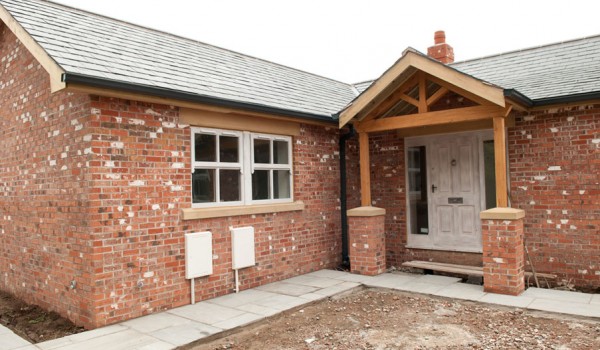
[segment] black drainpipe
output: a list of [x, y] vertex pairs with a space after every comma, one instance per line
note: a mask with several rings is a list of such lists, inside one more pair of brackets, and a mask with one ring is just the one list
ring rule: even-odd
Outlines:
[[346, 141], [354, 136], [356, 132], [352, 124], [349, 124], [349, 132], [340, 136], [339, 143], [340, 165], [340, 185], [341, 219], [342, 241], [342, 268], [350, 268], [348, 238], [347, 202], [347, 185], [346, 162]]

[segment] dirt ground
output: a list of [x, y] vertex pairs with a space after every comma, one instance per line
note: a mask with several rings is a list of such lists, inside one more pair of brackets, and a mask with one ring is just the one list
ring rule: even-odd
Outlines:
[[66, 336], [84, 331], [84, 329], [75, 325], [54, 312], [48, 312], [36, 306], [29, 305], [3, 292], [0, 292], [0, 323], [10, 329], [23, 338], [31, 342], [36, 343]]
[[206, 343], [184, 346], [185, 350], [254, 349], [260, 350], [273, 349], [554, 349], [558, 350], [577, 349], [600, 349], [600, 319], [575, 318], [561, 315], [535, 312], [471, 302], [424, 296], [386, 290], [370, 289], [316, 303], [302, 309], [280, 315], [242, 329], [238, 332]]

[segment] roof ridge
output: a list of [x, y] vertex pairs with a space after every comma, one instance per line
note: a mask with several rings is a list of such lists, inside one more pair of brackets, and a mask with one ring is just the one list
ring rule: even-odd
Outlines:
[[520, 49], [512, 50], [494, 54], [487, 55], [465, 60], [453, 62], [449, 66], [481, 60], [511, 54], [517, 53], [550, 47], [584, 40], [594, 38], [600, 38], [600, 34], [595, 34], [597, 35], [592, 35], [578, 38], [565, 40], [536, 46], [527, 47]]
[[321, 78], [347, 86], [351, 90], [353, 85], [345, 82], [314, 73], [272, 61], [266, 59], [243, 53], [212, 44], [188, 37], [149, 27], [139, 24], [116, 18], [75, 7], [59, 3], [49, 0], [33, 0], [36, 1], [40, 1], [60, 7], [85, 13], [90, 15], [125, 24], [155, 33], [159, 33], [177, 38], [198, 44], [205, 45], [221, 50], [246, 57], [282, 67]]

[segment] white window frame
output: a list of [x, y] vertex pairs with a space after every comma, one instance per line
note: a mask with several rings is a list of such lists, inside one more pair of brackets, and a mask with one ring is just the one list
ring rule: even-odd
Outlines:
[[[292, 149], [291, 137], [285, 136], [256, 133], [246, 133], [249, 135], [250, 147], [248, 147], [249, 153], [249, 157], [245, 157], [251, 161], [247, 169], [251, 169], [251, 174], [254, 174], [255, 170], [267, 170], [270, 172], [269, 177], [269, 197], [273, 197], [274, 191], [273, 170], [287, 170], [288, 172], [290, 188], [290, 198], [273, 199], [253, 200], [252, 197], [252, 177], [250, 176], [245, 177], [247, 192], [247, 197], [249, 204], [260, 204], [283, 203], [287, 203], [293, 201], [293, 172]], [[270, 141], [270, 148], [269, 163], [254, 163], [254, 141], [258, 139]], [[274, 141], [284, 141], [288, 143], [288, 164], [274, 164], [274, 150], [273, 145]]]
[[[253, 133], [245, 131], [239, 131], [197, 127], [191, 127], [191, 139], [192, 175], [196, 169], [206, 169], [215, 170], [215, 202], [199, 203], [193, 203], [193, 183], [191, 187], [191, 192], [192, 208], [200, 208], [268, 204], [285, 203], [289, 203], [293, 202], [294, 190], [293, 175], [292, 142], [292, 137], [288, 136], [257, 133]], [[195, 162], [195, 135], [199, 133], [202, 134], [216, 135], [216, 153], [218, 158], [219, 152], [219, 136], [233, 136], [238, 137], [238, 163], [218, 162]], [[289, 170], [290, 198], [255, 200], [252, 199], [252, 175], [255, 170], [266, 170], [270, 171], [269, 182], [269, 197], [273, 197], [273, 170]], [[227, 170], [232, 170], [239, 169], [241, 178], [240, 183], [240, 201], [220, 202], [220, 177], [218, 173], [220, 169]], [[261, 139], [270, 141], [270, 147], [269, 164], [254, 163], [254, 140]], [[273, 164], [273, 141], [284, 141], [288, 143], [288, 164]]]

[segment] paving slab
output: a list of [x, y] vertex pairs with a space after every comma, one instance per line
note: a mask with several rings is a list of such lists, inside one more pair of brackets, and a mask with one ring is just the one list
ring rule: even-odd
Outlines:
[[479, 300], [479, 301], [487, 303], [522, 308], [527, 308], [535, 299], [523, 295], [517, 296], [506, 295], [491, 293], [489, 293]]
[[10, 329], [2, 325], [0, 325], [0, 335], [7, 334], [15, 334]]
[[250, 313], [251, 313], [268, 317], [268, 316], [272, 316], [276, 314], [281, 312], [281, 310], [265, 306], [250, 303], [248, 304], [242, 305], [237, 307], [237, 309]]
[[11, 350], [31, 345], [31, 343], [13, 333], [14, 332], [10, 331], [2, 334], [0, 334], [0, 349], [5, 350]]
[[283, 282], [275, 282], [255, 288], [259, 290], [279, 294], [283, 294], [291, 296], [298, 296], [316, 291], [319, 288], [304, 285], [294, 284]]
[[425, 294], [435, 295], [448, 286], [443, 285], [427, 283], [412, 282], [393, 288], [395, 289], [405, 291], [418, 293]]
[[419, 277], [414, 281], [417, 283], [425, 283], [439, 285], [444, 285], [444, 286], [458, 283], [462, 281], [462, 279], [453, 277], [442, 276], [434, 275], [424, 275]]
[[339, 284], [326, 288], [321, 289], [314, 292], [316, 294], [322, 295], [325, 296], [331, 296], [345, 292], [360, 286], [360, 284], [359, 283], [351, 282], [341, 282], [343, 283]]
[[398, 289], [407, 284], [412, 283], [419, 277], [415, 276], [411, 276], [395, 274], [382, 274], [374, 277], [363, 283], [370, 287], [377, 287]]
[[[41, 349], [32, 344], [31, 344], [23, 347], [20, 347], [13, 350], [37, 350]], [[0, 347], [0, 349], [4, 349], [2, 348]], [[0, 345], [1, 347], [1, 343]]]
[[592, 294], [591, 304], [600, 304], [600, 294], [594, 294], [593, 296]]
[[568, 314], [580, 316], [600, 318], [600, 305], [594, 304], [588, 304], [572, 302], [557, 302], [556, 300], [542, 299], [536, 299], [526, 308], [537, 310], [553, 312]]
[[92, 339], [128, 330], [129, 328], [120, 324], [113, 325], [104, 327], [93, 330], [80, 333], [66, 337], [56, 339], [36, 344], [37, 347], [43, 350], [62, 349], [73, 344], [80, 343]]
[[321, 288], [325, 288], [330, 287], [337, 284], [343, 283], [343, 281], [336, 279], [302, 275], [285, 280], [285, 283], [295, 284], [312, 287]]
[[165, 312], [140, 317], [135, 319], [124, 322], [120, 324], [129, 328], [145, 334], [152, 333], [162, 329], [174, 326], [187, 324], [191, 321], [189, 319]]
[[365, 283], [365, 284], [370, 282], [374, 277], [372, 276], [361, 275], [357, 274], [347, 273], [346, 275], [335, 278], [343, 281], [350, 282]]
[[590, 303], [592, 294], [583, 293], [567, 291], [556, 290], [536, 288], [529, 288], [521, 295], [525, 296], [538, 299], [544, 299], [567, 302], [585, 303], [586, 304]]
[[88, 350], [130, 350], [134, 349], [139, 350], [163, 350], [172, 349], [173, 345], [165, 342], [153, 337], [131, 330], [127, 330], [119, 332], [105, 335], [80, 342], [74, 343], [60, 347], [60, 350], [79, 350], [83, 349]]
[[255, 289], [250, 289], [238, 293], [230, 294], [215, 298], [204, 301], [205, 302], [219, 305], [232, 308], [236, 308], [239, 306], [247, 304], [262, 299], [276, 295], [273, 293]]
[[151, 335], [156, 338], [173, 346], [181, 346], [217, 333], [223, 331], [223, 329], [205, 324], [191, 321], [188, 323], [161, 329]]
[[201, 302], [194, 305], [188, 305], [167, 311], [167, 313], [173, 314], [182, 317], [201, 323], [210, 325], [239, 316], [246, 312], [239, 310], [205, 302]]
[[261, 315], [253, 313], [245, 313], [241, 315], [221, 322], [219, 322], [214, 324], [213, 326], [227, 330], [246, 325], [257, 321], [265, 318], [266, 316]]
[[254, 302], [253, 304], [267, 307], [275, 309], [282, 311], [288, 310], [307, 303], [307, 300], [302, 298], [286, 295], [280, 294], [271, 297]]
[[309, 293], [299, 296], [300, 298], [305, 299], [310, 302], [326, 298], [327, 296], [328, 295], [324, 295], [315, 293]]
[[338, 278], [342, 278], [350, 273], [347, 272], [334, 270], [326, 269], [322, 269], [324, 270], [320, 270], [303, 275], [306, 276], [312, 276], [326, 278], [331, 278], [335, 279]]
[[465, 300], [477, 301], [484, 297], [487, 293], [483, 292], [483, 286], [461, 283], [454, 283], [442, 289], [435, 293], [435, 295], [444, 297], [460, 299]]

